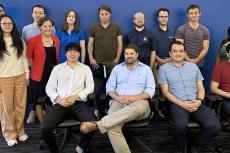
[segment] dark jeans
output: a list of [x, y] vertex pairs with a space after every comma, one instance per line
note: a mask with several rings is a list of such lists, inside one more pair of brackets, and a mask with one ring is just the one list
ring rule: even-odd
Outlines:
[[[54, 133], [54, 129], [64, 120], [66, 116], [70, 116], [80, 121], [93, 121], [97, 120], [97, 118], [87, 105], [86, 106], [85, 102], [80, 101], [76, 101], [74, 105], [68, 107], [64, 107], [58, 104], [53, 105], [45, 117], [43, 122], [41, 126], [42, 133], [42, 137], [43, 139], [46, 143], [51, 153], [58, 153], [58, 149]], [[82, 134], [79, 146], [84, 150], [87, 149], [88, 146], [91, 139], [94, 134], [94, 132], [93, 132], [86, 134]]]
[[222, 113], [228, 116], [229, 118], [230, 116], [230, 99], [225, 99], [222, 104], [221, 109], [221, 113]]
[[190, 118], [196, 122], [200, 125], [200, 130], [198, 135], [195, 140], [196, 144], [197, 145], [201, 146], [201, 147], [206, 145], [217, 135], [220, 130], [221, 127], [219, 122], [215, 115], [211, 112], [211, 109], [204, 105], [200, 106], [197, 111], [191, 113], [187, 111], [181, 107], [175, 104], [170, 104], [169, 106], [170, 116], [174, 125], [174, 133], [176, 149], [177, 151], [181, 151], [183, 150], [184, 140], [188, 131], [187, 124], [189, 123], [190, 119]]

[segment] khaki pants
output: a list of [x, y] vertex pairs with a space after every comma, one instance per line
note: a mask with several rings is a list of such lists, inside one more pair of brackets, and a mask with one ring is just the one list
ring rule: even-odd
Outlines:
[[21, 75], [12, 77], [0, 77], [0, 89], [2, 92], [2, 100], [0, 104], [1, 112], [0, 110], [1, 114], [0, 117], [3, 136], [4, 136], [6, 140], [12, 140], [16, 139], [17, 135], [19, 137], [25, 134], [24, 129], [24, 120], [26, 104], [26, 78], [25, 74]]
[[121, 105], [120, 103], [114, 100], [110, 100], [110, 108], [108, 112], [108, 115], [104, 117], [99, 121], [97, 123], [99, 129], [101, 133], [103, 133], [107, 132], [108, 135], [111, 143], [115, 152], [116, 153], [131, 153], [131, 152], [125, 139], [122, 132], [122, 128], [125, 123], [134, 120], [140, 120], [148, 117], [150, 113], [150, 109], [148, 101], [144, 100], [140, 100], [126, 106]]

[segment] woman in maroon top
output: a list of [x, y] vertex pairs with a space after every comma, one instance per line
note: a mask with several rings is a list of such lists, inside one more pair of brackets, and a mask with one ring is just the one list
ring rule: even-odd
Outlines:
[[40, 27], [41, 32], [42, 33], [38, 35], [30, 38], [28, 41], [27, 47], [28, 51], [27, 55], [31, 65], [31, 70], [30, 81], [28, 97], [28, 102], [33, 103], [35, 103], [35, 106], [36, 114], [40, 123], [42, 122], [44, 117], [42, 109], [42, 105], [44, 101], [49, 101], [49, 99], [48, 99], [45, 91], [45, 87], [48, 81], [51, 72], [54, 66], [59, 63], [59, 43], [60, 45], [58, 38], [54, 35], [52, 35], [52, 31], [54, 23], [53, 22], [49, 17], [44, 17], [39, 20], [38, 26]]

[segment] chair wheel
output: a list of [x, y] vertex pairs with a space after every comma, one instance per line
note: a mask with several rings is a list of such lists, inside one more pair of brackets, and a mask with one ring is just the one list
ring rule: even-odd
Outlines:
[[222, 153], [223, 152], [223, 148], [219, 147], [216, 147], [215, 150], [217, 153]]

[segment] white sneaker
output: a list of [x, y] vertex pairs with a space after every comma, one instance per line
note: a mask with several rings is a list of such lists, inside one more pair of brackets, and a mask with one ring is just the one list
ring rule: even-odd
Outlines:
[[29, 115], [26, 122], [27, 124], [31, 123], [34, 123], [35, 121], [35, 111], [31, 111], [29, 114]]
[[7, 142], [8, 147], [9, 146], [13, 146], [17, 144], [18, 144], [17, 140], [6, 140]]
[[29, 138], [28, 135], [25, 134], [23, 135], [19, 137], [18, 136], [18, 140], [23, 142], [24, 141], [25, 141]]

